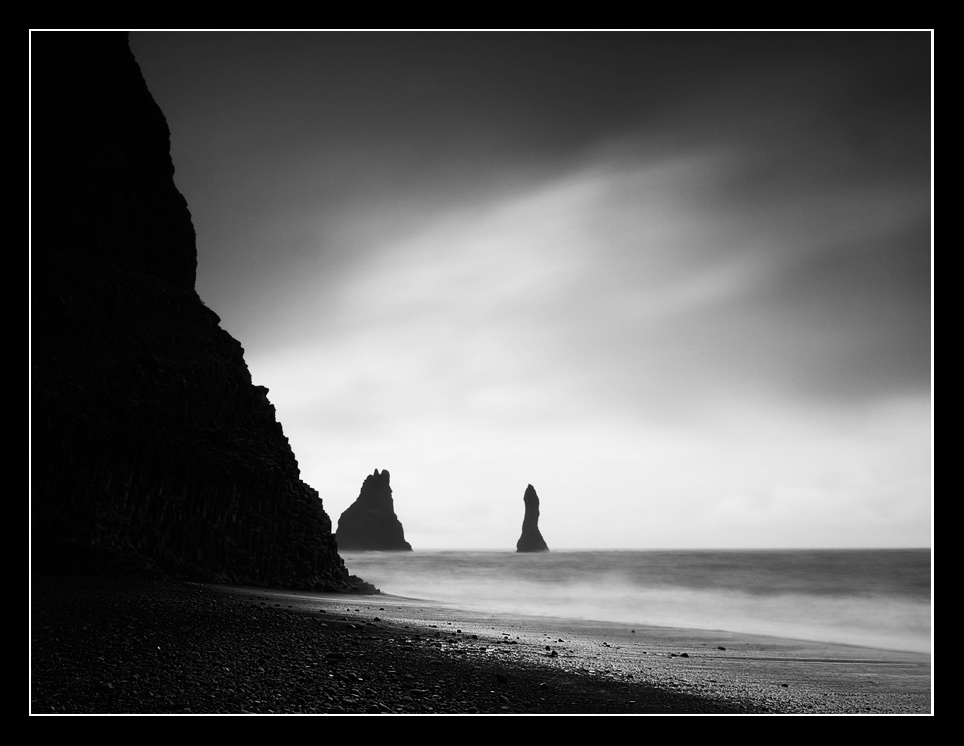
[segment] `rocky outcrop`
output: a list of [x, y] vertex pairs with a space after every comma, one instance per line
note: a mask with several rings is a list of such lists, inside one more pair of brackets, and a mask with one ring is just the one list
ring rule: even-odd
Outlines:
[[389, 473], [386, 469], [380, 472], [376, 469], [373, 474], [366, 477], [358, 497], [352, 505], [342, 513], [339, 519], [336, 536], [339, 548], [343, 551], [350, 550], [411, 551], [413, 547], [405, 540], [403, 526], [395, 514]]
[[538, 526], [539, 512], [539, 498], [531, 483], [527, 488], [524, 495], [525, 512], [520, 539], [517, 543], [517, 552], [549, 552], [548, 546], [542, 536]]
[[219, 318], [195, 293], [196, 247], [188, 205], [174, 186], [167, 123], [147, 89], [124, 33], [34, 32], [32, 38], [32, 313], [31, 556], [34, 569], [105, 571], [156, 571], [199, 580], [321, 590], [347, 590], [351, 584], [318, 493], [300, 480], [298, 465], [263, 387], [253, 385], [240, 344], [219, 327]]

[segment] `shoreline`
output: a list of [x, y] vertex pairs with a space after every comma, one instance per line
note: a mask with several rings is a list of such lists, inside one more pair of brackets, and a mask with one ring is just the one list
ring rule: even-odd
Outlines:
[[749, 696], [771, 707], [775, 704], [795, 712], [849, 712], [902, 713], [931, 711], [931, 655], [926, 653], [726, 631], [637, 625], [633, 628], [621, 623], [471, 610], [445, 603], [386, 594], [350, 598], [347, 604], [339, 595], [225, 586], [208, 586], [220, 592], [309, 614], [318, 608], [364, 624], [378, 618], [381, 623], [476, 637], [498, 646], [503, 639], [516, 640], [515, 654], [546, 666], [624, 680], [645, 680], [662, 687], [741, 698]]
[[53, 576], [32, 579], [31, 714], [59, 713], [600, 714], [730, 714], [821, 713], [932, 714], [931, 655], [711, 631], [623, 625], [470, 611], [431, 602], [388, 595], [360, 596], [158, 581]]

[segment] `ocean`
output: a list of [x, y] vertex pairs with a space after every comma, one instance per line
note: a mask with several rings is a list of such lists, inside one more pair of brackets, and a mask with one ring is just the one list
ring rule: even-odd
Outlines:
[[611, 551], [577, 550], [530, 554], [502, 551], [427, 550], [411, 552], [348, 552], [341, 554], [349, 570], [389, 594], [434, 601], [467, 609], [618, 623], [728, 631], [919, 652], [931, 651], [931, 549], [875, 549], [871, 550], [685, 550]]

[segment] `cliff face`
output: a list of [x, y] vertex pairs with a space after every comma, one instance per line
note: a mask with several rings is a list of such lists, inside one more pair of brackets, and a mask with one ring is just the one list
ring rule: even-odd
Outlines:
[[525, 511], [521, 536], [517, 543], [517, 552], [549, 552], [548, 546], [542, 536], [538, 526], [539, 512], [539, 499], [531, 483], [525, 491], [524, 497]]
[[404, 531], [401, 523], [395, 513], [389, 472], [383, 469], [380, 473], [377, 469], [365, 479], [358, 497], [352, 505], [340, 515], [336, 536], [339, 548], [345, 550], [411, 551], [412, 547], [404, 538]]
[[174, 575], [202, 580], [325, 590], [347, 589], [349, 581], [319, 495], [300, 480], [298, 466], [264, 388], [253, 385], [240, 344], [219, 327], [219, 317], [202, 303], [194, 290], [196, 259], [194, 232], [186, 202], [174, 186], [167, 123], [148, 91], [123, 33], [32, 33], [32, 416], [31, 555], [35, 569], [122, 571], [159, 569]]

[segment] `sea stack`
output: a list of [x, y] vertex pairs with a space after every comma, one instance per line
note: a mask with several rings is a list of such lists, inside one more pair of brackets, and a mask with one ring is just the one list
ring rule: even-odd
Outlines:
[[413, 551], [411, 545], [405, 540], [403, 526], [395, 514], [388, 470], [376, 470], [365, 479], [358, 497], [352, 505], [340, 515], [336, 535], [339, 550]]
[[524, 495], [525, 512], [520, 539], [517, 543], [517, 552], [549, 552], [548, 547], [538, 527], [539, 511], [539, 498], [533, 486], [529, 483]]

